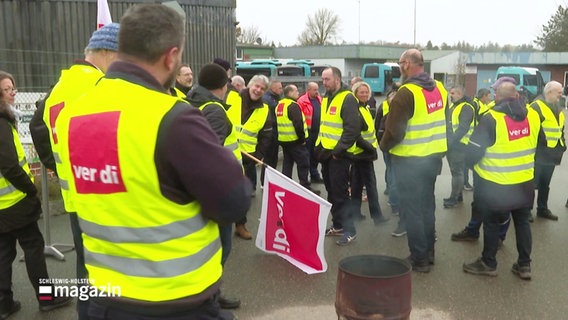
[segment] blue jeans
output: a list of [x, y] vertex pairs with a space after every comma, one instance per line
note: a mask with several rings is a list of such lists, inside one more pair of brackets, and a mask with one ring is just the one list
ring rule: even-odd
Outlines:
[[[471, 205], [471, 218], [466, 227], [467, 231], [472, 236], [478, 238], [480, 234], [480, 230], [482, 223], [482, 217], [478, 207], [474, 201]], [[506, 238], [506, 236], [511, 220], [510, 213], [505, 221], [500, 223], [499, 230], [499, 237], [503, 242]]]
[[[482, 261], [488, 266], [495, 269], [497, 266], [496, 254], [498, 249], [499, 237], [499, 230], [500, 224], [508, 218], [509, 212], [505, 211], [494, 211], [487, 208], [480, 207], [483, 217], [484, 239], [484, 246], [482, 254]], [[516, 240], [518, 255], [517, 263], [521, 266], [529, 266], [531, 261], [530, 257], [532, 246], [532, 238], [529, 221], [530, 208], [515, 209], [510, 212], [515, 226]]]
[[227, 260], [232, 248], [232, 224], [228, 224], [224, 226], [219, 225], [220, 239], [222, 247], [222, 258], [221, 263], [224, 267], [226, 260]]
[[442, 164], [441, 158], [436, 156], [426, 157], [402, 157], [392, 156], [392, 164], [397, 181], [400, 200], [400, 213], [406, 222], [408, 243], [411, 259], [416, 262], [423, 262], [428, 261], [428, 253], [434, 250], [435, 234], [435, 202], [434, 189], [437, 176], [440, 172]]
[[392, 166], [391, 159], [391, 155], [387, 152], [383, 153], [383, 158], [385, 163], [386, 169], [386, 182], [388, 186], [389, 193], [388, 198], [389, 196], [389, 202], [394, 212], [399, 206], [399, 199], [397, 185], [394, 170]]

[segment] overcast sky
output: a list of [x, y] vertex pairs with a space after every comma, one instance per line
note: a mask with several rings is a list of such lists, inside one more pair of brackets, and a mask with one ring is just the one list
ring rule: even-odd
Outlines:
[[[297, 37], [304, 30], [307, 17], [320, 8], [327, 8], [339, 15], [341, 20], [339, 36], [339, 42], [356, 43], [360, 40], [366, 42], [381, 40], [390, 42], [413, 43], [414, 33], [414, 0], [287, 0], [281, 1], [237, 0], [237, 20], [242, 28], [257, 26], [263, 38], [285, 46], [297, 44]], [[435, 45], [440, 45], [445, 42], [451, 45], [460, 41], [465, 41], [475, 45], [480, 45], [491, 41], [500, 45], [511, 44], [516, 45], [531, 44], [541, 32], [542, 25], [546, 24], [560, 5], [566, 6], [567, 0], [416, 0], [416, 42], [425, 46], [429, 39]]]

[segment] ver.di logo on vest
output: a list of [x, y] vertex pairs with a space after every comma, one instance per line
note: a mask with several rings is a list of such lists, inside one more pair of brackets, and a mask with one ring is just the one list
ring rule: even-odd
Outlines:
[[74, 117], [70, 120], [69, 133], [69, 147], [71, 167], [76, 189], [79, 194], [107, 194], [127, 191], [123, 182], [118, 157], [118, 144], [117, 134], [120, 112], [107, 112], [103, 113]]

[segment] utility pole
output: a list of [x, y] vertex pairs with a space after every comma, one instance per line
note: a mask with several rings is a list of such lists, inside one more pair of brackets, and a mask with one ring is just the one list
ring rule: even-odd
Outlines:
[[361, 0], [358, 0], [358, 44], [361, 44], [361, 9]]

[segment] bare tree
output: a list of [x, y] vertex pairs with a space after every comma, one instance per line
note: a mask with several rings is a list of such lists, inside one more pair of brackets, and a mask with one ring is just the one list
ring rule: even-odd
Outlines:
[[268, 40], [264, 37], [262, 37], [261, 33], [258, 27], [254, 25], [249, 27], [244, 27], [240, 29], [240, 33], [237, 33], [237, 41], [242, 44], [264, 44], [268, 43]]
[[332, 43], [331, 39], [337, 36], [339, 31], [340, 23], [341, 22], [339, 16], [327, 8], [320, 8], [313, 15], [309, 15], [306, 24], [305, 29], [298, 38], [299, 43], [302, 45], [324, 45]]

